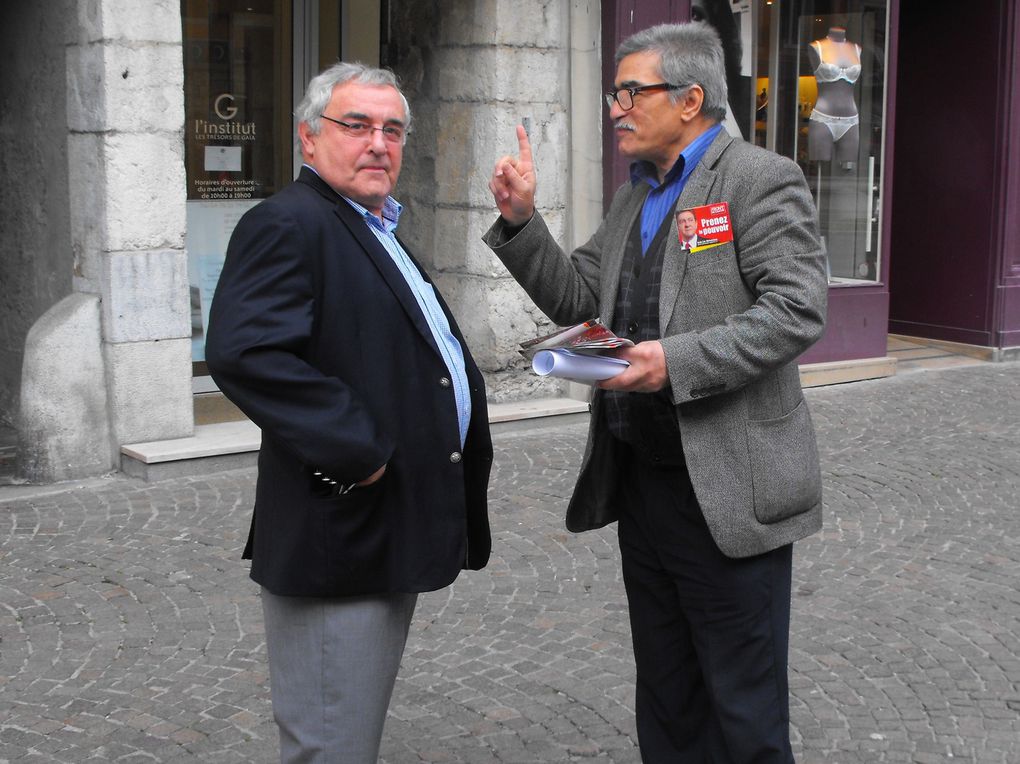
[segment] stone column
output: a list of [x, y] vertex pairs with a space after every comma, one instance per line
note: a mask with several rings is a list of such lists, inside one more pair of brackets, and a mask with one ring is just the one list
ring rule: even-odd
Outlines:
[[69, 154], [74, 290], [101, 296], [101, 340], [114, 445], [191, 435], [193, 428], [190, 361], [190, 317], [186, 254], [184, 248], [186, 183], [183, 155], [183, 75], [180, 3], [176, 0], [78, 0], [78, 30], [67, 49]]
[[[562, 246], [569, 247], [593, 233], [594, 228], [574, 236], [574, 217], [597, 223], [601, 200], [601, 175], [590, 171], [600, 158], [598, 92], [581, 93], [577, 103], [570, 85], [599, 80], [599, 9], [591, 3], [530, 0], [452, 0], [425, 7], [416, 2], [397, 20], [391, 56], [411, 98], [417, 126], [409, 142], [401, 190], [410, 212], [407, 231], [457, 316], [476, 359], [486, 374], [490, 401], [505, 401], [567, 394], [565, 383], [534, 377], [515, 349], [520, 341], [554, 329], [480, 239], [497, 215], [487, 183], [497, 157], [518, 151], [514, 126], [523, 122], [529, 132], [538, 172], [538, 208]], [[578, 175], [577, 162], [586, 164]]]

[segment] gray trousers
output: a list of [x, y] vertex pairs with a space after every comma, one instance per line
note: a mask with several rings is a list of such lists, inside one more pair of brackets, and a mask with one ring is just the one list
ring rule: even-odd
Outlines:
[[268, 652], [273, 713], [279, 729], [281, 764], [374, 764], [377, 760], [384, 722], [417, 599], [416, 593], [329, 598], [281, 597], [261, 589]]

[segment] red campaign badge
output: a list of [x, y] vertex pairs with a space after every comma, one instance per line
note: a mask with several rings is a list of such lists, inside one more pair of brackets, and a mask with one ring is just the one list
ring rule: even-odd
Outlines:
[[733, 232], [727, 202], [719, 202], [702, 206], [679, 210], [676, 214], [679, 241], [683, 249], [688, 249], [693, 252], [727, 243], [733, 241]]

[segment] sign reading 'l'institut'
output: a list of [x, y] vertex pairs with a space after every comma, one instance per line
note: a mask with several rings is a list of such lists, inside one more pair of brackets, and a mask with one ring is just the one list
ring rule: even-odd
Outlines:
[[237, 97], [231, 93], [219, 93], [212, 102], [210, 118], [194, 118], [189, 123], [188, 139], [189, 157], [201, 158], [201, 166], [189, 162], [189, 183], [189, 199], [202, 200], [232, 200], [257, 198], [262, 182], [251, 176], [253, 161], [245, 161], [245, 150], [253, 147], [259, 132], [255, 119], [244, 121], [236, 118], [239, 110], [235, 103]]

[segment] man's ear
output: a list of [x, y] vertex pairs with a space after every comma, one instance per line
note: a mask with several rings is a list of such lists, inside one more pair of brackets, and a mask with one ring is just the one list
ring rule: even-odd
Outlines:
[[305, 121], [298, 124], [298, 131], [303, 157], [308, 162], [314, 158], [314, 150], [315, 146], [314, 137]]
[[680, 103], [682, 118], [686, 121], [690, 121], [700, 114], [704, 99], [704, 92], [700, 85], [694, 84], [688, 88], [682, 97]]

